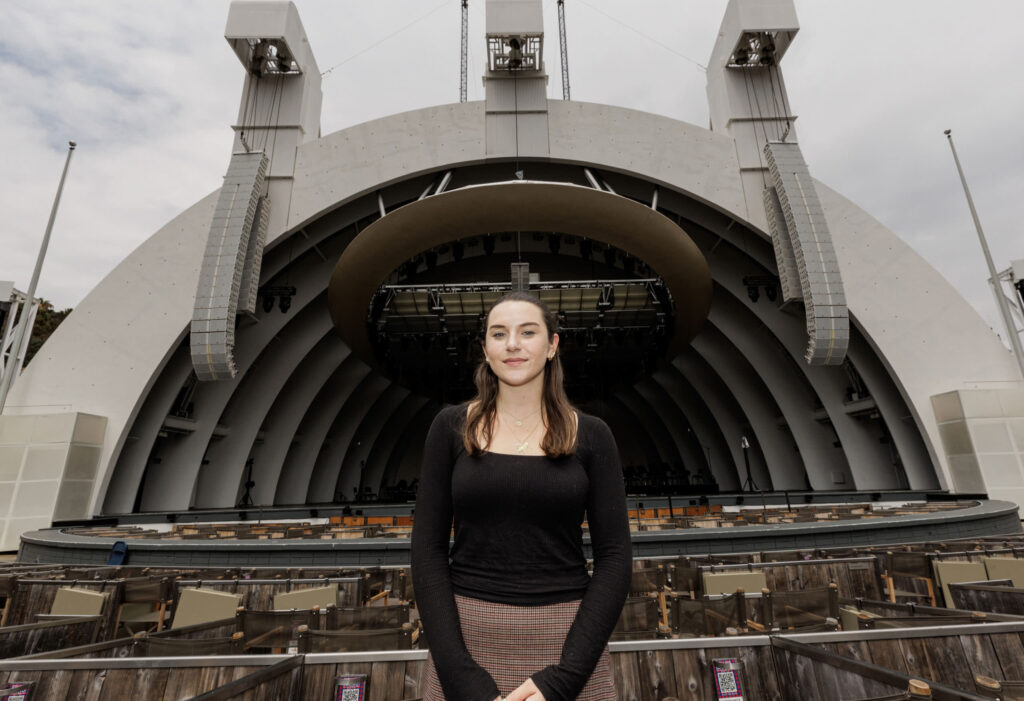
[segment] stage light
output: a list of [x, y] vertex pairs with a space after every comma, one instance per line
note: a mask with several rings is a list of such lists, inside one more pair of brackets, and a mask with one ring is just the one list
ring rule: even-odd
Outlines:
[[748, 296], [752, 303], [756, 303], [759, 298], [759, 288], [755, 285], [749, 285], [747, 289]]
[[291, 304], [291, 296], [285, 295], [281, 295], [279, 302], [279, 308], [282, 313], [286, 313], [289, 311]]
[[275, 297], [273, 295], [269, 295], [265, 294], [263, 298], [263, 309], [265, 313], [270, 313], [273, 309], [275, 301]]
[[521, 48], [521, 44], [518, 38], [514, 37], [511, 37], [508, 42], [509, 49], [507, 66], [511, 70], [516, 70], [522, 67], [523, 55]]

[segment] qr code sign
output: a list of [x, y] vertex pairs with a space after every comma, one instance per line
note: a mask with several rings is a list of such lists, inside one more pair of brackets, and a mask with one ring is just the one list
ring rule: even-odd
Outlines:
[[714, 680], [716, 688], [716, 696], [719, 701], [743, 701], [743, 691], [740, 676], [741, 663], [735, 659], [719, 659], [713, 660], [714, 674]]
[[341, 676], [337, 678], [337, 692], [336, 697], [337, 701], [364, 701], [365, 684], [366, 678], [360, 674], [353, 676]]
[[730, 694], [734, 695], [739, 693], [739, 689], [736, 678], [735, 672], [731, 671], [723, 671], [717, 673], [718, 681], [718, 686], [720, 694]]

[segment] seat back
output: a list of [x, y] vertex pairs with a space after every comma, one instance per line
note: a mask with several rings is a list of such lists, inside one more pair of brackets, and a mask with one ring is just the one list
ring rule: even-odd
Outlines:
[[659, 565], [651, 567], [635, 568], [632, 572], [631, 577], [630, 594], [634, 596], [640, 596], [649, 593], [663, 591], [666, 583], [666, 573], [663, 565]]
[[985, 563], [979, 562], [942, 561], [937, 559], [933, 563], [936, 582], [941, 586], [943, 593], [946, 608], [953, 608], [954, 604], [948, 588], [949, 582], [975, 582], [987, 580], [988, 576]]
[[764, 596], [770, 618], [770, 627], [793, 631], [834, 627], [840, 620], [838, 588], [834, 585], [799, 591], [766, 592]]
[[300, 654], [320, 652], [350, 652], [384, 650], [411, 650], [413, 626], [407, 622], [400, 627], [372, 630], [326, 630], [320, 631], [299, 629], [298, 637], [298, 650]]
[[728, 635], [733, 632], [743, 632], [747, 627], [746, 594], [742, 591], [737, 590], [731, 594], [723, 596], [713, 596], [705, 595], [701, 603], [703, 603], [706, 634], [716, 636]]
[[986, 557], [982, 559], [986, 569], [987, 575], [986, 579], [992, 580], [1005, 579], [1010, 579], [1014, 587], [1024, 587], [1024, 560], [1019, 559]]
[[274, 595], [273, 610], [304, 609], [310, 609], [317, 607], [325, 609], [338, 604], [338, 585], [335, 581], [324, 586], [299, 589], [286, 592], [281, 592]]
[[399, 605], [337, 608], [328, 610], [326, 616], [326, 628], [335, 630], [350, 629], [396, 628], [410, 621], [410, 604], [400, 604]]
[[704, 571], [703, 576], [703, 591], [704, 595], [730, 594], [740, 589], [752, 593], [759, 592], [766, 587], [766, 578], [764, 572], [759, 570], [736, 570], [732, 571], [718, 572]]
[[307, 609], [299, 610], [258, 611], [244, 610], [239, 611], [240, 627], [245, 636], [245, 649], [287, 648], [295, 645], [300, 627], [311, 628], [319, 628], [318, 620], [319, 611], [315, 609]]
[[100, 592], [92, 590], [67, 587], [60, 587], [57, 591], [52, 605], [49, 612], [51, 615], [80, 616], [91, 616], [103, 614], [110, 596], [109, 592]]
[[172, 629], [234, 617], [242, 599], [240, 594], [197, 588], [186, 588], [181, 591], [175, 611], [171, 627]]
[[627, 640], [653, 638], [657, 636], [659, 628], [659, 622], [658, 599], [652, 596], [646, 596], [634, 597], [627, 598], [612, 635], [612, 640]]
[[192, 656], [221, 655], [237, 655], [243, 653], [244, 633], [238, 632], [230, 637], [223, 637], [199, 639], [181, 639], [166, 637], [151, 637], [143, 633], [135, 634], [130, 654], [134, 657], [169, 657]]

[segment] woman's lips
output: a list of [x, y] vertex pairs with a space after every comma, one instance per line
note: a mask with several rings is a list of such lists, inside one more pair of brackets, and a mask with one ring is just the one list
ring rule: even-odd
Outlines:
[[526, 362], [526, 360], [521, 358], [515, 358], [504, 361], [505, 364], [518, 366], [519, 365]]

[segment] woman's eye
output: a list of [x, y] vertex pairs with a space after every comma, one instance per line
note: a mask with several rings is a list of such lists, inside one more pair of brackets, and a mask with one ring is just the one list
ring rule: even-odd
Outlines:
[[501, 332], [496, 332], [492, 334], [492, 338], [499, 338], [503, 337], [504, 334]]
[[528, 330], [522, 332], [524, 336], [531, 336], [535, 334], [535, 332], [530, 330]]

